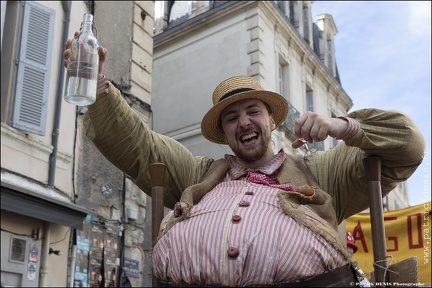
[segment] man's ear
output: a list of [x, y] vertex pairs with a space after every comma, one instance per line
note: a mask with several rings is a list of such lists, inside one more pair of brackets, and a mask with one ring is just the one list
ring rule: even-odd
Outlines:
[[272, 132], [275, 128], [276, 130], [276, 124], [274, 120], [273, 116], [270, 116], [270, 125]]

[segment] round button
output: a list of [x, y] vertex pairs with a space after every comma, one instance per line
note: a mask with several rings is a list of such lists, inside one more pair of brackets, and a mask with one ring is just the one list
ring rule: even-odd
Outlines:
[[249, 195], [254, 195], [254, 192], [250, 191], [248, 191], [244, 194]]
[[251, 204], [247, 201], [243, 200], [241, 202], [240, 200], [239, 206], [243, 207], [247, 207]]
[[233, 221], [237, 222], [241, 220], [243, 218], [239, 215], [233, 215], [232, 218]]
[[235, 247], [231, 246], [230, 246], [227, 251], [228, 256], [231, 257], [237, 257], [239, 254], [239, 249]]

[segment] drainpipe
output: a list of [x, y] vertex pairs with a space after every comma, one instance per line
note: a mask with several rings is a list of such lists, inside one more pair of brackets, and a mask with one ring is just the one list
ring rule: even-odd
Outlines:
[[[58, 147], [59, 130], [60, 122], [61, 108], [63, 97], [62, 93], [64, 85], [64, 77], [65, 71], [63, 57], [63, 53], [60, 54], [58, 81], [57, 90], [57, 95], [55, 109], [53, 129], [52, 136], [52, 142], [53, 150], [50, 155], [49, 162], [48, 187], [54, 188], [55, 171], [56, 167], [56, 162]], [[63, 47], [68, 38], [70, 19], [70, 15], [71, 1], [61, 1], [63, 9], [65, 16], [63, 28], [62, 37], [61, 47]]]
[[125, 225], [127, 221], [126, 197], [127, 190], [126, 181], [126, 175], [127, 174], [123, 173], [123, 185], [122, 202], [123, 212], [121, 216], [121, 218], [120, 235], [121, 239], [120, 240], [120, 248], [121, 246], [119, 258], [120, 258], [120, 267], [119, 272], [121, 273], [117, 273], [116, 283], [117, 283], [121, 284], [117, 286], [119, 286], [123, 283], [121, 283], [123, 273], [125, 249]]
[[77, 246], [74, 244], [72, 247], [70, 267], [70, 280], [69, 287], [74, 287], [74, 279], [76, 260], [76, 254]]
[[39, 283], [39, 287], [47, 287], [48, 263], [49, 250], [51, 231], [51, 223], [46, 221], [44, 222], [43, 231], [42, 252], [41, 258], [40, 273]]

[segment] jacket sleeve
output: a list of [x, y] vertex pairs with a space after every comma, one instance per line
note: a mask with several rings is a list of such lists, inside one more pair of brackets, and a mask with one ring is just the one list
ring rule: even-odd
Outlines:
[[406, 115], [397, 111], [387, 111], [376, 109], [362, 109], [351, 113], [346, 116], [359, 120], [361, 128], [358, 133], [351, 138], [339, 144], [333, 149], [329, 151], [316, 153], [305, 159], [307, 165], [320, 184], [321, 188], [332, 196], [339, 223], [350, 216], [369, 208], [368, 191], [368, 186], [363, 165], [363, 159], [370, 155], [379, 156], [381, 160], [381, 181], [383, 197], [396, 187], [398, 183], [407, 180], [421, 163], [424, 157], [425, 145], [424, 137], [413, 121]]
[[122, 96], [120, 91], [109, 82], [108, 93], [98, 94], [96, 103], [89, 106], [88, 110], [83, 119], [86, 134], [104, 156], [114, 165], [128, 175], [137, 186], [147, 194], [151, 195], [151, 185], [148, 170], [148, 164], [156, 162], [163, 162], [167, 167], [165, 182], [165, 206], [172, 207], [180, 198], [182, 193], [185, 188], [198, 182], [205, 173], [213, 161], [213, 159], [202, 157], [195, 157], [180, 143], [170, 138], [155, 132], [148, 128], [146, 124], [129, 106]]

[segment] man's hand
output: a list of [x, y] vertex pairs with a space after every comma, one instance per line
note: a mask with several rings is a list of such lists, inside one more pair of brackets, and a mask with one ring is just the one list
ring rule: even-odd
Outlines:
[[292, 147], [296, 149], [300, 147], [304, 144], [299, 137], [310, 143], [317, 141], [321, 141], [325, 140], [328, 136], [336, 138], [340, 138], [345, 132], [348, 128], [348, 121], [338, 118], [333, 118], [322, 116], [314, 112], [309, 111], [299, 117], [295, 122], [294, 132], [297, 138], [299, 138], [292, 142]]

